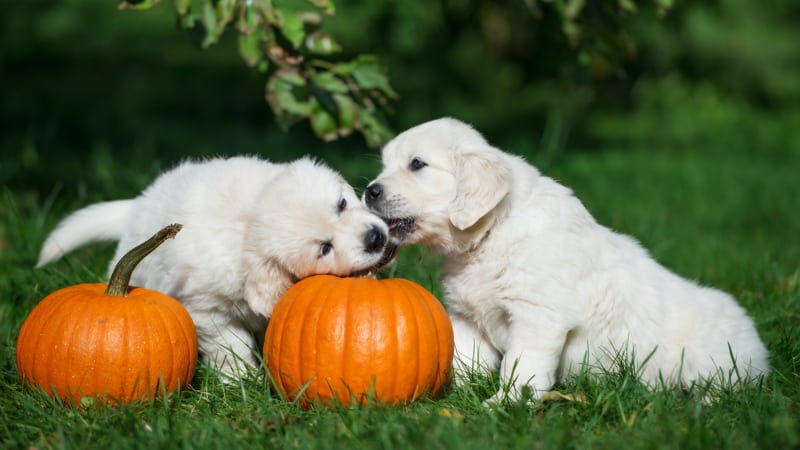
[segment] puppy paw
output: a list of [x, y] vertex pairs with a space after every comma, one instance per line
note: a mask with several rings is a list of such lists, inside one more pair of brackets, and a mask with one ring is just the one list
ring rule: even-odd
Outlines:
[[492, 409], [498, 408], [502, 406], [509, 401], [507, 393], [506, 393], [501, 390], [487, 399], [482, 402], [482, 405], [487, 408]]

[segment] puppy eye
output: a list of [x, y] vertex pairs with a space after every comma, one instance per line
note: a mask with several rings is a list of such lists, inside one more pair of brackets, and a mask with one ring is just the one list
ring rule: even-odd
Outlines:
[[338, 203], [337, 208], [338, 208], [338, 212], [340, 212], [344, 211], [347, 207], [347, 201], [345, 198], [341, 198]]
[[333, 245], [331, 242], [327, 241], [328, 242], [324, 242], [320, 245], [319, 256], [323, 257], [329, 254], [333, 249]]
[[413, 158], [409, 165], [409, 169], [412, 171], [417, 171], [427, 166], [427, 163], [418, 158]]

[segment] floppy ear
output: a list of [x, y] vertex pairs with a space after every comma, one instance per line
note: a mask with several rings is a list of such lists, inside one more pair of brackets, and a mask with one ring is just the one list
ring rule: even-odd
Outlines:
[[294, 277], [279, 265], [274, 259], [270, 258], [248, 268], [248, 273], [244, 285], [244, 298], [252, 310], [268, 319], [271, 315], [273, 308], [280, 298], [291, 285], [295, 282]]
[[500, 202], [510, 191], [511, 172], [498, 155], [492, 152], [467, 150], [459, 155], [456, 164], [456, 196], [449, 208], [449, 218], [452, 224], [461, 231], [470, 227], [497, 206]]

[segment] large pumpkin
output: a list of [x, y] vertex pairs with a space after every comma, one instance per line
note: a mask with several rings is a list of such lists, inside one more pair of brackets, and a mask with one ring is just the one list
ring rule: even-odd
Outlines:
[[299, 396], [301, 404], [307, 407], [310, 403], [339, 404], [346, 406], [353, 404], [365, 405], [371, 400], [391, 404], [412, 400], [424, 394], [433, 396], [439, 393], [446, 383], [450, 374], [453, 352], [453, 334], [452, 325], [443, 307], [433, 295], [417, 284], [405, 279], [342, 278], [326, 275], [319, 275], [304, 279], [290, 288], [275, 307], [265, 336], [264, 357], [275, 384], [291, 401]]
[[58, 290], [45, 297], [31, 312], [23, 324], [17, 340], [16, 353], [18, 374], [24, 383], [41, 386], [50, 396], [57, 396], [68, 403], [81, 403], [87, 396], [105, 401], [126, 403], [135, 400], [147, 399], [187, 386], [194, 372], [198, 348], [196, 331], [190, 315], [178, 301], [157, 291], [128, 286], [132, 271], [142, 258], [180, 230], [180, 225], [173, 225], [164, 229], [122, 258], [112, 274], [108, 285], [100, 283], [75, 285]]

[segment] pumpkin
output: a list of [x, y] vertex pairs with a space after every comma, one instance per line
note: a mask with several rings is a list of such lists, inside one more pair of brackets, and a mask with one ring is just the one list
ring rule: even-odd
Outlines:
[[365, 405], [372, 401], [390, 405], [414, 400], [424, 394], [434, 396], [441, 392], [450, 375], [453, 353], [453, 330], [448, 315], [438, 300], [420, 285], [405, 279], [340, 278], [328, 275], [317, 275], [302, 280], [287, 290], [275, 307], [266, 332], [264, 347], [264, 357], [274, 384], [290, 401], [297, 399], [304, 408], [314, 404]]
[[122, 257], [112, 273], [108, 285], [101, 283], [73, 285], [53, 292], [36, 305], [22, 325], [16, 345], [17, 370], [22, 381], [27, 384], [41, 387], [51, 396], [60, 398], [67, 403], [83, 404], [94, 402], [128, 402], [153, 398], [164, 392], [170, 392], [187, 386], [192, 377], [197, 359], [198, 345], [195, 327], [186, 309], [176, 300], [157, 291], [129, 286], [132, 271], [144, 257], [180, 230], [181, 225], [176, 224], [167, 227]]

